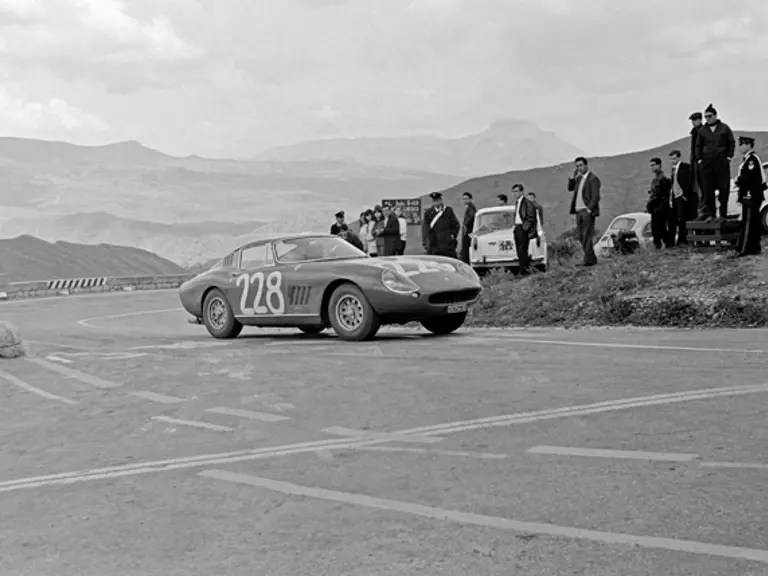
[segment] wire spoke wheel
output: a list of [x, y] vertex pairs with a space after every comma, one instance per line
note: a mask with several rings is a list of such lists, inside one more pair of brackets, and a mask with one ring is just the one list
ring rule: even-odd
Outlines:
[[348, 294], [340, 298], [336, 306], [336, 316], [341, 327], [348, 331], [353, 331], [359, 328], [363, 322], [365, 317], [364, 307], [360, 300], [353, 295]]
[[227, 320], [227, 313], [226, 306], [223, 300], [219, 297], [215, 297], [210, 300], [207, 312], [208, 312], [208, 320], [210, 324], [214, 329], [219, 330], [223, 329], [225, 327]]

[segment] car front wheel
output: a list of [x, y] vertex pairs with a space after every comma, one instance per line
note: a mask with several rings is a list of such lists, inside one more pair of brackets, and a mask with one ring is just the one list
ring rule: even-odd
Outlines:
[[213, 289], [205, 296], [203, 307], [203, 322], [209, 332], [214, 338], [221, 339], [229, 339], [236, 338], [242, 330], [243, 326], [235, 317], [232, 308], [223, 293], [217, 289]]
[[457, 314], [453, 314], [424, 320], [421, 323], [424, 328], [430, 332], [439, 335], [444, 335], [449, 334], [459, 329], [464, 323], [467, 317], [467, 312]]
[[380, 327], [380, 320], [376, 312], [371, 306], [360, 288], [352, 284], [343, 284], [334, 290], [329, 300], [328, 307], [328, 317], [335, 332], [342, 340], [353, 341], [365, 341], [374, 338]]

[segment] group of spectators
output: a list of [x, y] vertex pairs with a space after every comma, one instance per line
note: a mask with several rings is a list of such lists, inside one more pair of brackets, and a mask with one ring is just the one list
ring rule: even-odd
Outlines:
[[383, 206], [378, 205], [359, 214], [359, 233], [354, 233], [349, 227], [345, 220], [345, 212], [341, 211], [335, 214], [336, 221], [331, 226], [330, 233], [343, 238], [372, 257], [403, 255], [405, 251], [407, 238], [407, 222], [400, 207], [391, 208], [388, 204]]
[[[688, 117], [692, 123], [689, 162], [683, 161], [680, 149], [669, 152], [670, 176], [665, 174], [661, 157], [650, 158], [650, 166], [653, 174], [646, 210], [650, 214], [653, 244], [658, 249], [688, 244], [687, 222], [722, 222], [728, 218], [728, 207], [731, 190], [731, 160], [735, 155], [737, 144], [731, 128], [719, 119], [717, 111], [711, 103], [703, 113], [695, 112]], [[737, 201], [742, 206], [741, 233], [737, 247], [738, 255], [760, 254], [760, 241], [761, 235], [760, 210], [765, 198], [765, 177], [760, 159], [754, 151], [755, 138], [741, 135], [738, 139], [738, 149], [742, 157], [735, 182], [738, 196]]]

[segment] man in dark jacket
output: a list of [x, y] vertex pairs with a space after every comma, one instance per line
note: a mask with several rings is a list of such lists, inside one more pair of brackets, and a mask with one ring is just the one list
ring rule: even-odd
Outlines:
[[694, 112], [689, 117], [692, 127], [690, 133], [690, 148], [689, 161], [691, 168], [691, 188], [697, 199], [695, 206], [689, 206], [689, 219], [694, 220], [700, 215], [706, 212], [704, 205], [704, 196], [701, 192], [701, 185], [700, 166], [698, 161], [697, 152], [698, 134], [703, 122], [703, 116], [701, 112]]
[[342, 226], [345, 226], [345, 214], [343, 210], [335, 214], [336, 221], [332, 225], [330, 229], [330, 234], [337, 235], [341, 232]]
[[697, 136], [696, 151], [697, 161], [701, 167], [702, 193], [704, 210], [696, 220], [710, 221], [716, 216], [715, 191], [719, 191], [719, 217], [724, 220], [727, 216], [731, 182], [730, 175], [730, 162], [735, 152], [735, 141], [734, 136], [729, 126], [718, 119], [716, 109], [710, 104], [704, 112], [705, 125], [700, 128]]
[[742, 207], [741, 231], [737, 246], [737, 256], [757, 255], [761, 253], [762, 224], [760, 220], [760, 210], [765, 198], [765, 193], [768, 187], [760, 159], [754, 151], [755, 138], [740, 135], [739, 140], [739, 150], [743, 155], [743, 160], [739, 168], [735, 184], [738, 188], [738, 201]]
[[383, 207], [384, 226], [377, 231], [377, 236], [383, 238], [383, 253], [378, 256], [393, 256], [397, 255], [400, 239], [400, 228], [398, 219], [389, 205]]
[[444, 206], [441, 192], [434, 192], [429, 195], [434, 204], [425, 211], [422, 227], [422, 244], [427, 254], [444, 256], [456, 258], [457, 237], [461, 228], [461, 224], [450, 206]]
[[346, 224], [342, 224], [340, 228], [338, 235], [345, 240], [360, 250], [365, 252], [364, 246], [358, 235], [357, 236], [354, 232], [350, 230]]
[[654, 157], [650, 161], [650, 167], [654, 176], [649, 191], [649, 198], [645, 209], [651, 216], [651, 228], [654, 247], [658, 250], [662, 248], [663, 243], [669, 248], [674, 247], [674, 240], [670, 240], [668, 229], [668, 223], [670, 216], [671, 204], [670, 200], [671, 180], [664, 175], [661, 158]]
[[573, 176], [568, 181], [568, 191], [572, 192], [570, 207], [570, 214], [575, 215], [579, 239], [584, 252], [583, 266], [592, 266], [597, 264], [597, 257], [594, 250], [594, 237], [595, 221], [601, 212], [599, 208], [601, 181], [589, 168], [587, 158], [578, 156], [575, 161], [575, 168]]
[[687, 244], [687, 229], [686, 222], [696, 217], [697, 204], [695, 194], [692, 189], [691, 167], [688, 163], [681, 161], [681, 150], [672, 150], [669, 154], [671, 166], [670, 179], [671, 183], [670, 200], [670, 211], [668, 223], [669, 242], [674, 245], [677, 237], [677, 245]]
[[471, 193], [466, 192], [462, 194], [462, 200], [466, 206], [463, 218], [461, 240], [461, 255], [460, 259], [464, 262], [468, 264], [469, 262], [471, 235], [474, 229], [474, 222], [477, 210]]
[[526, 275], [530, 273], [530, 240], [536, 238], [537, 234], [537, 211], [536, 207], [525, 195], [523, 184], [515, 184], [512, 189], [517, 195], [513, 233], [516, 251], [518, 259], [518, 273], [521, 275]]

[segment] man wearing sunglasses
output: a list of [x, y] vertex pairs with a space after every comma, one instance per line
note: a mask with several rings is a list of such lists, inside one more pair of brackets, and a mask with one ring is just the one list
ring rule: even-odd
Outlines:
[[712, 221], [716, 216], [715, 191], [719, 191], [719, 219], [726, 219], [728, 211], [728, 200], [730, 193], [731, 182], [730, 171], [730, 162], [734, 155], [736, 145], [734, 136], [730, 127], [718, 119], [716, 110], [711, 103], [704, 112], [705, 123], [699, 130], [696, 145], [696, 155], [700, 168], [702, 199], [700, 203], [700, 211], [697, 221]]

